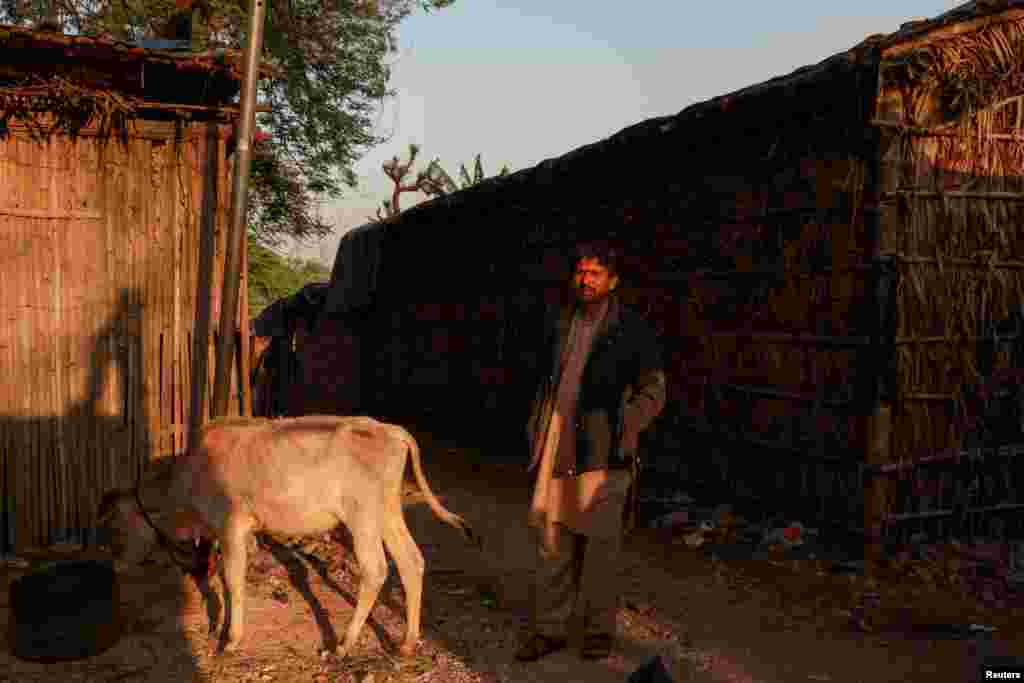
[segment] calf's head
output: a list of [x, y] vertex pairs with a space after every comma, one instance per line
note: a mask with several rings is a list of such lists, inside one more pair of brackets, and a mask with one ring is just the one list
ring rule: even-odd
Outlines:
[[97, 526], [110, 531], [111, 549], [116, 559], [132, 563], [140, 563], [149, 557], [158, 544], [157, 535], [141, 514], [135, 497], [132, 491], [116, 490], [106, 493], [101, 501], [97, 516]]

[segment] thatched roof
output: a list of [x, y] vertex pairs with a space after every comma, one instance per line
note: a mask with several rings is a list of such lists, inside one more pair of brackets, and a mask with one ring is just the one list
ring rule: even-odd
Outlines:
[[[243, 57], [239, 51], [225, 50], [204, 51], [149, 49], [107, 36], [79, 36], [0, 24], [0, 136], [5, 132], [7, 121], [27, 125], [34, 138], [41, 140], [57, 129], [74, 135], [92, 122], [102, 131], [120, 131], [123, 135], [132, 119], [180, 117], [223, 120], [238, 117], [238, 106], [229, 104], [240, 91]], [[261, 64], [260, 79], [274, 75], [273, 66]], [[42, 123], [41, 114], [56, 122]]]
[[[57, 78], [73, 82], [79, 87], [97, 91], [105, 90], [151, 102], [167, 102], [192, 105], [225, 103], [239, 93], [244, 58], [240, 51], [219, 49], [202, 52], [149, 49], [108, 36], [78, 36], [0, 24], [0, 87], [30, 86]], [[260, 78], [269, 78], [275, 71], [270, 64], [261, 64]]]
[[[878, 69], [899, 69], [912, 62], [920, 66], [910, 75], [919, 79], [928, 77], [928, 65], [934, 64], [941, 45], [1024, 19], [1024, 0], [974, 0], [928, 20], [906, 22], [896, 32], [870, 36], [853, 47], [815, 64], [797, 69], [791, 73], [689, 106], [676, 114], [649, 119], [626, 128], [610, 137], [500, 178], [488, 179], [479, 185], [417, 205], [405, 211], [396, 225], [414, 223], [444, 208], [454, 208], [467, 204], [508, 211], [524, 204], [571, 205], [584, 198], [593, 201], [593, 185], [585, 181], [592, 176], [597, 182], [613, 168], [630, 169], [629, 178], [616, 177], [616, 181], [644, 183], [640, 161], [646, 153], [663, 154], [671, 138], [672, 148], [684, 151], [705, 143], [708, 138], [702, 124], [715, 129], [771, 126], [773, 117], [789, 119], [797, 115], [834, 117], [853, 127], [866, 125], [878, 86]], [[987, 62], [958, 80], [962, 83], [1000, 81], [999, 88], [983, 88], [971, 108], [992, 104], [1002, 94], [996, 90], [1017, 87], [1015, 79], [998, 78], [1004, 74], [994, 73], [984, 79]], [[566, 184], [557, 181], [571, 176], [579, 196]], [[986, 61], [976, 54], [964, 64]], [[1020, 60], [1000, 60], [1015, 68]]]
[[[5, 63], [11, 54], [8, 50], [54, 52], [66, 57], [91, 61], [106, 61], [115, 60], [125, 65], [144, 63], [153, 64], [169, 64], [182, 73], [227, 71], [236, 79], [241, 79], [243, 64], [243, 53], [238, 50], [212, 50], [201, 52], [173, 50], [146, 49], [134, 43], [119, 40], [109, 35], [99, 36], [69, 35], [60, 33], [10, 25], [0, 25], [0, 50], [5, 50]], [[268, 64], [261, 64], [261, 79], [273, 75], [273, 67]]]
[[[1024, 64], [1024, 0], [970, 2], [929, 20], [907, 22], [891, 34], [870, 36], [851, 48], [794, 72], [686, 107], [677, 114], [644, 120], [609, 137], [508, 175], [410, 207], [391, 223], [363, 228], [385, 247], [382, 269], [408, 274], [422, 266], [435, 268], [414, 290], [401, 291], [402, 296], [421, 294], [447, 280], [458, 282], [494, 280], [492, 264], [500, 263], [506, 248], [514, 251], [540, 234], [549, 243], [553, 232], [564, 232], [566, 241], [587, 236], [626, 237], [631, 233], [630, 219], [644, 212], [651, 193], [676, 192], [682, 205], [703, 202], [714, 208], [720, 198], [701, 183], [715, 174], [735, 175], [723, 180], [742, 186], [744, 173], [763, 158], [778, 130], [824, 130], [854, 155], [864, 153], [865, 128], [871, 124], [882, 83], [903, 83], [919, 91], [940, 89], [944, 115], [961, 115], [996, 102], [1007, 90], [1024, 91], [1016, 77], [1018, 65]], [[385, 277], [359, 285], [359, 301], [392, 279]], [[996, 44], [1013, 30], [1020, 33], [1015, 52], [1002, 49]], [[334, 307], [341, 309], [347, 295], [333, 291]], [[479, 254], [470, 259], [455, 256], [467, 252]], [[932, 124], [936, 122], [911, 120], [911, 124]], [[782, 156], [776, 163], [794, 163]]]

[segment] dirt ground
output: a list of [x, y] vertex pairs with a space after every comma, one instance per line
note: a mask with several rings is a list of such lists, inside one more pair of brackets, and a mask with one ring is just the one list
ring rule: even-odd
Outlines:
[[[427, 558], [422, 643], [416, 656], [400, 662], [395, 656], [405, 625], [404, 596], [393, 570], [355, 653], [345, 660], [319, 657], [318, 648], [336, 643], [353, 609], [357, 570], [343, 547], [314, 538], [300, 542], [264, 537], [249, 563], [245, 642], [240, 653], [212, 657], [208, 627], [220, 608], [219, 599], [204, 602], [192, 583], [170, 567], [119, 568], [124, 637], [109, 651], [85, 661], [49, 664], [25, 662], [12, 657], [7, 646], [0, 653], [0, 681], [296, 681], [376, 683], [451, 682], [618, 683], [653, 655], [660, 655], [675, 681], [786, 683], [804, 681], [847, 683], [902, 681], [973, 682], [979, 647], [995, 655], [1024, 655], [1024, 609], [1019, 605], [993, 610], [924, 585], [894, 585], [831, 575], [823, 564], [804, 561], [720, 561], [690, 549], [667, 530], [638, 530], [627, 541], [621, 568], [623, 590], [616, 655], [600, 663], [580, 660], [577, 646], [532, 664], [518, 664], [512, 656], [529, 606], [534, 551], [525, 518], [529, 482], [520, 465], [480, 465], [480, 452], [421, 437], [428, 479], [449, 508], [465, 516], [486, 539], [482, 553], [466, 545], [457, 532], [437, 521], [423, 504], [406, 510], [409, 526]], [[945, 636], [928, 627], [947, 623], [982, 623], [999, 628], [987, 643]], [[0, 576], [0, 628], [9, 628], [8, 584], [25, 569], [11, 564]], [[882, 596], [878, 607], [857, 613], [858, 596], [871, 591]]]

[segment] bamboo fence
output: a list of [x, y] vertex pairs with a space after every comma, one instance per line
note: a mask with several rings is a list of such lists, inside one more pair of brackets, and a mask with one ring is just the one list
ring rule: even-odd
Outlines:
[[[16, 547], [43, 545], [92, 526], [99, 497], [109, 488], [132, 485], [151, 459], [183, 452], [187, 444], [199, 235], [204, 228], [223, 235], [229, 194], [228, 165], [210, 163], [208, 148], [224, 159], [227, 130], [219, 124], [137, 121], [124, 144], [97, 133], [95, 127], [84, 129], [74, 138], [58, 133], [42, 143], [33, 142], [24, 126], [11, 125], [11, 134], [0, 143], [0, 245], [4, 297], [0, 301], [0, 361], [8, 379], [0, 388], [0, 471], [4, 472], [7, 500], [4, 520]], [[217, 172], [215, 223], [202, 226], [203, 174]], [[219, 235], [215, 263], [224, 257]], [[207, 146], [208, 134], [218, 138], [213, 148]], [[237, 392], [231, 410], [239, 411]], [[239, 327], [247, 335], [247, 320]]]

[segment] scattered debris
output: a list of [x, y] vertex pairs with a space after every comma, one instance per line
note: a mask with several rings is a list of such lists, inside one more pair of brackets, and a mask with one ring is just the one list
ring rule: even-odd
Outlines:
[[660, 656], [654, 656], [626, 678], [626, 683], [672, 683], [672, 679], [663, 662]]

